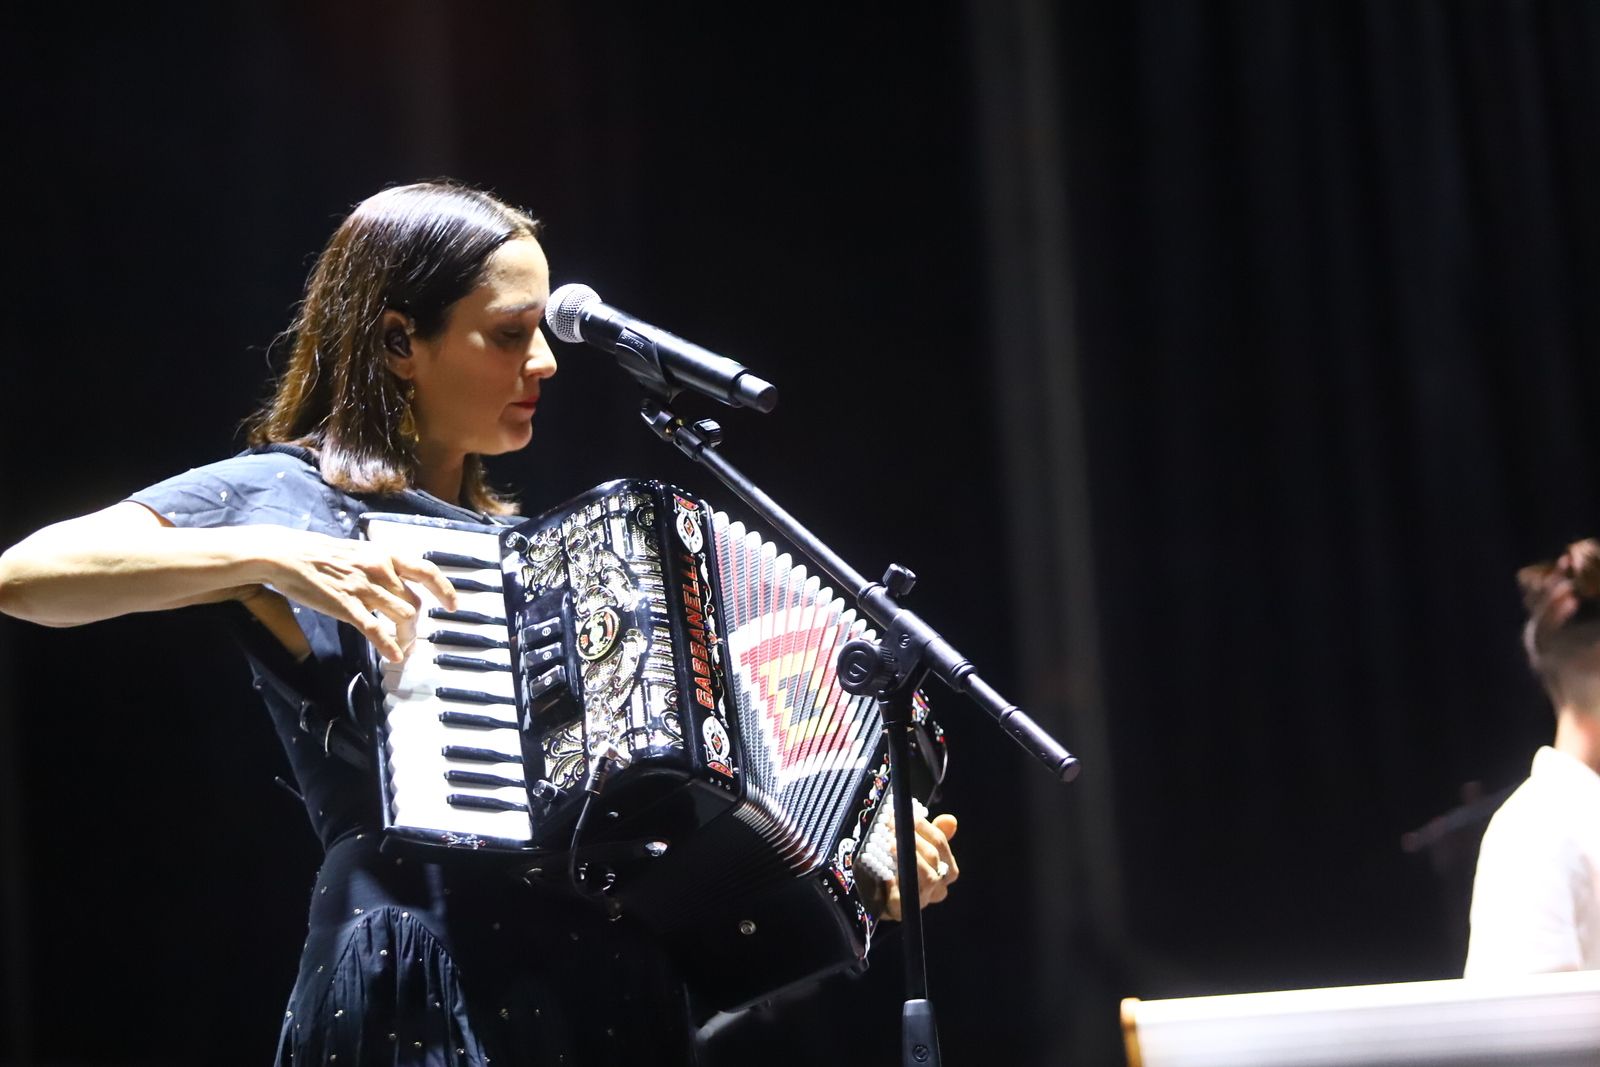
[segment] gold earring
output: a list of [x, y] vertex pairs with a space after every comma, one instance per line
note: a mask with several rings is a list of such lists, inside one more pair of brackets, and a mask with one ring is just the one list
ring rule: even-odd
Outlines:
[[400, 383], [401, 415], [397, 425], [397, 430], [402, 439], [408, 447], [415, 448], [419, 439], [412, 403], [415, 387], [413, 382], [407, 380]]

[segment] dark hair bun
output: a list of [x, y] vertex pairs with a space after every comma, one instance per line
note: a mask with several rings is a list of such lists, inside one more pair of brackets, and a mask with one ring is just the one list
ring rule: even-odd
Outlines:
[[1521, 569], [1517, 577], [1529, 615], [1527, 636], [1528, 652], [1535, 658], [1548, 647], [1550, 639], [1560, 630], [1575, 622], [1588, 622], [1600, 619], [1600, 541], [1592, 538], [1573, 543], [1555, 560], [1532, 564]]

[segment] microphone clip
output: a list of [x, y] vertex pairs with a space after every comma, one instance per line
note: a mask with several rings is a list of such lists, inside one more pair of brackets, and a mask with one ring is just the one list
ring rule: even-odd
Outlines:
[[645, 390], [667, 402], [674, 400], [684, 389], [671, 381], [663, 365], [658, 345], [654, 339], [636, 330], [623, 326], [606, 346], [616, 356], [618, 365], [636, 379]]

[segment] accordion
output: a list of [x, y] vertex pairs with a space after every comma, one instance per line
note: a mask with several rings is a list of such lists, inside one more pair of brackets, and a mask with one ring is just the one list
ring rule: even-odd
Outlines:
[[[403, 664], [375, 664], [374, 729], [387, 834], [425, 847], [498, 856], [531, 882], [561, 883], [580, 858], [612, 909], [641, 921], [666, 941], [694, 989], [713, 1006], [727, 1011], [768, 997], [786, 987], [863, 963], [876, 923], [855, 882], [856, 860], [878, 865], [893, 828], [887, 747], [876, 701], [844, 692], [835, 673], [838, 651], [848, 640], [873, 634], [833, 592], [756, 533], [674, 486], [636, 480], [607, 483], [539, 517], [502, 528], [405, 515], [363, 515], [363, 537], [435, 562], [457, 590], [457, 609], [447, 611], [425, 589], [416, 642]], [[913, 715], [914, 784], [925, 794], [942, 766], [944, 742], [919, 693]], [[618, 764], [597, 795], [584, 789], [590, 761], [603, 751]], [[591, 794], [595, 806], [572, 853], [579, 816]]]

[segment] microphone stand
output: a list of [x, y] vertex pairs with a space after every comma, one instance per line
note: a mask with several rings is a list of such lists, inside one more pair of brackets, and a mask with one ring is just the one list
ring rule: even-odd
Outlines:
[[686, 425], [653, 394], [676, 392], [637, 374], [647, 393], [640, 412], [655, 434], [707, 469], [809, 558], [837, 585], [851, 591], [861, 612], [881, 627], [881, 640], [852, 640], [839, 652], [838, 671], [841, 686], [852, 694], [875, 696], [887, 734], [897, 842], [897, 860], [907, 998], [902, 1008], [902, 1067], [937, 1067], [941, 1063], [933, 1008], [928, 992], [911, 787], [910, 738], [913, 694], [925, 676], [932, 673], [957, 693], [965, 693], [996, 720], [999, 726], [1063, 782], [1074, 780], [1080, 769], [1078, 759], [979, 677], [973, 665], [933, 629], [898, 602], [915, 586], [915, 576], [906, 568], [891, 563], [882, 581], [871, 583], [719, 454], [723, 430], [710, 419]]

